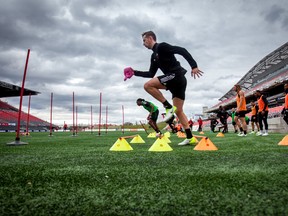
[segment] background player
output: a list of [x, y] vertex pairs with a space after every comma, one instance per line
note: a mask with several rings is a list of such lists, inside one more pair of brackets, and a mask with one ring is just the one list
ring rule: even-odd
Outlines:
[[143, 106], [143, 108], [147, 110], [149, 113], [149, 115], [147, 117], [148, 123], [155, 131], [157, 133], [156, 136], [162, 136], [162, 134], [158, 127], [156, 122], [157, 122], [158, 117], [159, 113], [158, 107], [153, 104], [152, 102], [147, 101], [143, 100], [145, 99], [139, 98], [136, 102], [138, 106]]
[[246, 100], [244, 92], [241, 89], [240, 85], [236, 84], [233, 88], [236, 93], [237, 93], [236, 98], [237, 107], [235, 117], [235, 121], [237, 125], [240, 130], [240, 133], [237, 135], [240, 136], [247, 136], [247, 125], [245, 119], [245, 115], [247, 112], [246, 104]]

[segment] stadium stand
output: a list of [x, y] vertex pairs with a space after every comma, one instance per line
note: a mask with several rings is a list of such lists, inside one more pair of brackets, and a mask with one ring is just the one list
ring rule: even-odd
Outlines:
[[[16, 108], [5, 102], [0, 99], [0, 132], [15, 132], [17, 128], [16, 127], [18, 122], [19, 110]], [[30, 114], [24, 113], [26, 112], [21, 111], [20, 120], [20, 131], [25, 132], [26, 132], [27, 126], [27, 121], [28, 123], [28, 128], [29, 132], [47, 131], [50, 130], [50, 123], [47, 122], [37, 117]], [[21, 87], [1, 81], [0, 82], [0, 98], [7, 97], [14, 97], [18, 96], [19, 98]], [[28, 89], [24, 89], [24, 95], [35, 95], [39, 94], [39, 92], [33, 91]], [[58, 127], [54, 125], [53, 125], [53, 127]]]
[[[279, 132], [287, 132], [287, 128], [285, 124], [280, 116], [283, 108], [284, 98], [284, 83], [288, 82], [288, 42], [287, 42], [266, 56], [262, 59], [252, 68], [235, 84], [239, 84], [241, 86], [245, 93], [247, 103], [247, 107], [249, 110], [251, 106], [250, 103], [251, 101], [255, 101], [254, 92], [259, 89], [267, 97], [269, 104], [269, 130]], [[217, 112], [219, 107], [220, 106], [224, 107], [228, 112], [231, 108], [236, 107], [236, 94], [233, 90], [233, 85], [229, 91], [220, 98], [220, 102], [215, 105], [207, 110], [206, 113], [212, 114]]]
[[[19, 114], [18, 109], [1, 100], [0, 101], [0, 132], [15, 132], [16, 130], [16, 126], [18, 122], [18, 116]], [[29, 115], [26, 113], [22, 111], [21, 114], [20, 121], [20, 125], [21, 131], [25, 132], [26, 130], [27, 123], [29, 120], [29, 131], [48, 131], [50, 127], [49, 123], [41, 119], [30, 114]]]
[[[20, 95], [20, 93], [21, 87], [2, 81], [0, 81], [0, 98], [7, 97], [19, 97]], [[36, 95], [40, 93], [35, 91], [34, 91], [24, 88], [24, 92], [23, 95], [26, 96], [31, 94], [32, 95]]]

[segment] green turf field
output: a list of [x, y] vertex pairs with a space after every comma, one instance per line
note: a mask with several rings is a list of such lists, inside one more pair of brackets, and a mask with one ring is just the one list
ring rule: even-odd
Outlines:
[[205, 133], [218, 148], [218, 151], [193, 151], [194, 146], [176, 146], [182, 140], [175, 135], [170, 136], [172, 151], [168, 152], [149, 152], [148, 150], [157, 139], [147, 137], [146, 132], [125, 132], [124, 136], [139, 134], [145, 142], [144, 144], [130, 144], [134, 150], [122, 152], [108, 151], [122, 134], [118, 132], [105, 132], [100, 136], [96, 133], [85, 132], [79, 133], [77, 137], [71, 137], [71, 133], [53, 133], [54, 137], [48, 137], [49, 133], [31, 133], [31, 137], [21, 137], [21, 141], [30, 143], [23, 146], [7, 146], [6, 143], [15, 141], [15, 133], [0, 133], [0, 139], [1, 143], [0, 164], [1, 177], [0, 182], [0, 215], [129, 215], [288, 215], [288, 146], [279, 146], [278, 144], [286, 134], [271, 134], [266, 137], [258, 137], [251, 135], [244, 137], [239, 137], [232, 133], [227, 134], [223, 137], [216, 137], [216, 133]]

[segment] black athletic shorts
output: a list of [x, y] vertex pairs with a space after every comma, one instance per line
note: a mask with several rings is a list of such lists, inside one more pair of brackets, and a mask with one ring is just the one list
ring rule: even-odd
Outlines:
[[153, 112], [150, 119], [154, 121], [155, 123], [157, 121], [159, 113], [159, 112], [158, 108], [155, 112]]
[[167, 90], [169, 90], [172, 94], [172, 100], [175, 96], [176, 97], [180, 99], [185, 100], [185, 94], [187, 83], [187, 81], [184, 73], [179, 72], [175, 73], [170, 73], [165, 75], [159, 76], [158, 77], [159, 80], [162, 85], [166, 86]]
[[251, 122], [258, 122], [258, 115], [252, 115], [251, 118]]
[[245, 117], [245, 114], [248, 112], [246, 111], [238, 111], [240, 112], [236, 112], [235, 115], [236, 116], [242, 118], [240, 117]]

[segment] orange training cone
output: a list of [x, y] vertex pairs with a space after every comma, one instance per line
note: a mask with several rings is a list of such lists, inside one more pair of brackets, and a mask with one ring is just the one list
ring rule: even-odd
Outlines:
[[204, 134], [204, 132], [202, 131], [198, 134]]
[[288, 146], [288, 135], [287, 135], [277, 144], [279, 145]]
[[194, 147], [194, 150], [204, 151], [207, 150], [218, 150], [218, 149], [207, 136], [206, 138], [202, 138], [200, 142]]
[[177, 134], [178, 138], [186, 138], [186, 134], [182, 132], [178, 131]]
[[118, 139], [110, 149], [110, 151], [129, 151], [133, 150], [133, 149], [125, 139], [126, 138], [118, 138]]
[[224, 137], [224, 134], [221, 132], [220, 132], [215, 136], [218, 137]]

